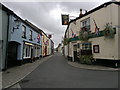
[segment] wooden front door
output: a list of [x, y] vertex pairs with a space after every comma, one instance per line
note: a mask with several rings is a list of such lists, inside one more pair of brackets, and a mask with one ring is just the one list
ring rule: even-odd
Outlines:
[[78, 60], [77, 55], [77, 45], [74, 45], [73, 48], [73, 57], [75, 62]]

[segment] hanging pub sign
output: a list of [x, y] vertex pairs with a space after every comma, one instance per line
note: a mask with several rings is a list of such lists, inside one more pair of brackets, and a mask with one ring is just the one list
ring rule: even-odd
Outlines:
[[62, 19], [62, 25], [68, 25], [69, 23], [69, 15], [61, 15]]

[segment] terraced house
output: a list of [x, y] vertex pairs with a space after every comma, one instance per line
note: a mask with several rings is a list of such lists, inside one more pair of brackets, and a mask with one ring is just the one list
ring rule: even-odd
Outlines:
[[51, 44], [50, 39], [46, 33], [42, 32], [42, 49], [43, 47], [42, 52], [42, 56], [44, 57], [50, 55], [50, 52], [49, 54], [50, 51], [49, 52], [50, 49], [50, 42]]
[[89, 11], [84, 14], [82, 13], [82, 9], [80, 9], [80, 13], [79, 17], [71, 21], [70, 21], [65, 33], [64, 43], [65, 45], [64, 47], [65, 55], [69, 60], [74, 61], [79, 61], [83, 63], [92, 63], [92, 61], [105, 61], [115, 63], [113, 64], [117, 67], [120, 60], [120, 2], [107, 2]]
[[[27, 62], [31, 62], [42, 57], [42, 33], [44, 33], [44, 32], [29, 21], [28, 20], [24, 20], [13, 12], [13, 11], [9, 9], [5, 6], [1, 4], [0, 3], [1, 9], [0, 7], [0, 11], [2, 15], [0, 19], [1, 19], [0, 21], [3, 21], [0, 23], [2, 23], [0, 28], [2, 28], [2, 33], [0, 33], [2, 37], [0, 37], [0, 41], [1, 51], [5, 53], [2, 53], [3, 58], [2, 56], [1, 60], [2, 62], [1, 66], [1, 69], [6, 69], [13, 66], [18, 65], [20, 65]], [[49, 40], [49, 38], [46, 39]]]

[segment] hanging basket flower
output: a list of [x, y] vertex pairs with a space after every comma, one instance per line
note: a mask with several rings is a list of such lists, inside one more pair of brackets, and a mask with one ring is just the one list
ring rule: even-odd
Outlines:
[[111, 26], [108, 22], [105, 26], [104, 32], [104, 36], [107, 38], [114, 38], [115, 32], [112, 26], [112, 24]]
[[64, 45], [67, 45], [68, 43], [69, 38], [68, 40], [68, 38], [64, 38], [64, 42], [63, 40]]
[[79, 34], [79, 39], [83, 41], [87, 41], [89, 38], [89, 32], [81, 30]]

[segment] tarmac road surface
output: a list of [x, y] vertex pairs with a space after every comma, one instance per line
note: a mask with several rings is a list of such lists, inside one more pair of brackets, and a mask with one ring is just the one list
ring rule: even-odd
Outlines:
[[74, 67], [69, 65], [64, 57], [59, 53], [55, 53], [54, 56], [45, 62], [39, 65], [37, 69], [36, 69], [30, 74], [19, 83], [21, 88], [118, 88], [118, 75], [119, 75], [118, 71], [99, 71], [87, 70]]

